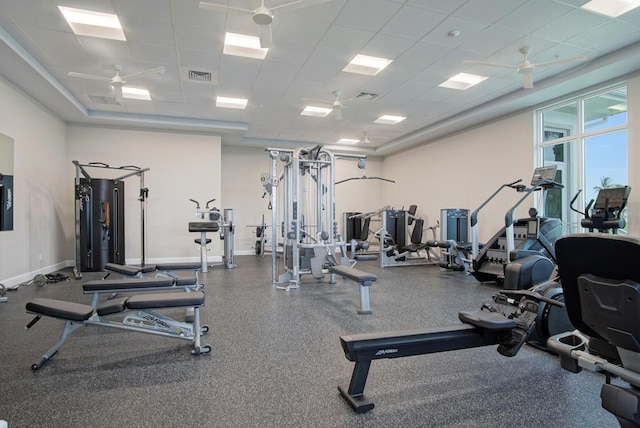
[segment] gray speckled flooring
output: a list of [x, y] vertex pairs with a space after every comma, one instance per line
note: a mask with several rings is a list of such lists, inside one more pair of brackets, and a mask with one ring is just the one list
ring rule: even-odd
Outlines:
[[603, 378], [587, 371], [577, 375], [562, 370], [554, 356], [526, 345], [515, 358], [505, 358], [489, 347], [373, 362], [365, 392], [377, 405], [371, 412], [357, 416], [338, 394], [337, 385], [349, 383], [353, 364], [344, 358], [338, 336], [353, 333], [396, 330], [457, 324], [457, 311], [476, 308], [498, 290], [461, 273], [442, 272], [435, 266], [380, 268], [373, 262], [361, 263], [357, 267], [379, 275], [371, 291], [372, 315], [358, 316], [358, 287], [341, 279], [334, 285], [306, 278], [301, 287], [287, 292], [271, 286], [271, 257], [236, 256], [237, 269], [212, 268], [205, 276], [207, 302], [201, 317], [211, 328], [204, 342], [213, 345], [213, 354], [197, 357], [190, 355], [188, 343], [149, 335], [96, 327], [83, 328], [73, 333], [59, 352], [36, 373], [29, 368], [59, 337], [63, 322], [45, 317], [31, 331], [23, 328], [33, 318], [23, 310], [26, 302], [37, 296], [89, 303], [81, 290], [81, 282], [100, 276], [85, 272], [83, 280], [24, 287], [8, 294], [9, 302], [0, 304], [0, 419], [8, 420], [9, 428], [34, 427], [422, 427], [618, 427], [616, 420], [600, 407], [599, 393]]

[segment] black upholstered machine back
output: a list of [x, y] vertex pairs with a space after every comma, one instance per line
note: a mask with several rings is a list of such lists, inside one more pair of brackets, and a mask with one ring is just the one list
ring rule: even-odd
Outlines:
[[[589, 336], [601, 339], [629, 349], [634, 348], [619, 342], [636, 341], [640, 333], [635, 331], [640, 324], [640, 252], [640, 240], [623, 235], [591, 234], [574, 234], [560, 238], [555, 245], [558, 268], [563, 290], [565, 303], [571, 323], [579, 330]], [[628, 339], [622, 340], [616, 334], [621, 328]], [[594, 286], [593, 292], [586, 288]]]

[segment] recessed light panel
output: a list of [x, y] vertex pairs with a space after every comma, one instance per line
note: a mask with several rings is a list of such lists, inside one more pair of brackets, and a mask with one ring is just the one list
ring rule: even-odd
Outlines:
[[373, 76], [376, 75], [394, 61], [391, 60], [363, 55], [356, 55], [348, 65], [342, 71], [348, 72]]
[[446, 81], [437, 86], [448, 88], [460, 90], [465, 90], [469, 88], [478, 84], [487, 79], [487, 77], [483, 76], [465, 73], [459, 73]]
[[359, 143], [361, 141], [357, 139], [342, 138], [335, 143], [340, 144], [350, 144], [350, 145]]
[[247, 99], [232, 98], [226, 97], [222, 97], [218, 96], [216, 100], [216, 107], [228, 108], [239, 109], [244, 109], [248, 103]]
[[147, 89], [129, 87], [125, 86], [122, 89], [123, 98], [142, 100], [151, 100], [150, 94]]
[[319, 117], [325, 117], [329, 114], [331, 113], [332, 109], [323, 107], [310, 106], [306, 106], [304, 110], [301, 113], [301, 115]]
[[261, 48], [260, 41], [258, 37], [244, 35], [233, 33], [226, 33], [223, 53], [229, 55], [245, 57], [257, 59], [264, 59], [268, 51], [266, 48]]
[[374, 123], [383, 124], [396, 124], [406, 119], [406, 117], [397, 116], [389, 115], [383, 115], [374, 121]]
[[640, 6], [640, 0], [592, 0], [580, 7], [601, 14], [612, 17], [617, 17], [627, 12]]
[[118, 18], [116, 15], [66, 7], [58, 6], [61, 12], [69, 24], [75, 35], [95, 37], [116, 40], [127, 41]]

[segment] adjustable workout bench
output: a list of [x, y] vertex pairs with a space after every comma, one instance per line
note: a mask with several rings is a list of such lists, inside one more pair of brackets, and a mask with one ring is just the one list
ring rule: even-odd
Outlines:
[[[26, 326], [30, 328], [43, 316], [65, 320], [65, 324], [60, 340], [36, 363], [32, 365], [32, 370], [37, 370], [59, 350], [70, 333], [80, 327], [88, 325], [96, 325], [116, 328], [194, 341], [192, 353], [197, 355], [211, 352], [211, 345], [201, 345], [200, 336], [208, 331], [208, 326], [200, 327], [200, 309], [204, 304], [204, 292], [191, 290], [198, 286], [196, 281], [185, 284], [174, 278], [136, 278], [132, 279], [89, 281], [83, 285], [84, 294], [92, 294], [92, 304], [88, 305], [51, 299], [37, 298], [26, 304], [26, 311], [37, 316]], [[177, 321], [153, 310], [166, 308], [193, 308], [192, 323]], [[123, 297], [99, 303], [100, 294], [127, 293], [159, 290], [164, 291]], [[127, 313], [131, 311], [138, 311], [133, 314], [127, 314], [121, 322], [114, 321], [103, 318], [111, 315]], [[182, 290], [191, 292], [165, 292], [168, 290]]]
[[352, 267], [341, 265], [336, 266], [329, 266], [329, 271], [332, 275], [336, 274], [340, 276], [354, 281], [359, 283], [360, 310], [358, 310], [358, 314], [371, 314], [373, 313], [370, 306], [369, 293], [369, 287], [377, 280], [377, 276]]
[[[540, 301], [559, 306], [563, 306], [560, 302], [550, 299], [528, 290], [503, 290], [494, 297], [494, 302], [482, 304], [482, 308], [488, 310], [466, 311], [459, 312], [459, 318], [464, 324], [451, 326], [380, 333], [370, 333], [342, 336], [340, 341], [347, 359], [355, 363], [349, 387], [338, 386], [341, 395], [357, 413], [364, 413], [374, 408], [374, 403], [364, 395], [364, 389], [372, 360], [404, 357], [492, 345], [498, 345], [498, 352], [505, 356], [515, 356], [535, 326]], [[520, 297], [515, 299], [506, 296]]]

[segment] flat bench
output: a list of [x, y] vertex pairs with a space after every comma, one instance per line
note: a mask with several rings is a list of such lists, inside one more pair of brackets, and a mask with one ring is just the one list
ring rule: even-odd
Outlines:
[[115, 263], [106, 263], [103, 270], [119, 273], [126, 276], [133, 276], [131, 277], [141, 276], [142, 273], [147, 273], [152, 272], [156, 270], [156, 265], [133, 266], [123, 265]]
[[[26, 327], [30, 328], [44, 316], [64, 320], [65, 324], [60, 340], [48, 350], [38, 362], [32, 365], [32, 370], [37, 370], [53, 356], [61, 347], [70, 333], [80, 327], [88, 325], [104, 326], [193, 341], [194, 345], [192, 353], [197, 355], [211, 352], [211, 345], [201, 346], [200, 336], [208, 331], [208, 327], [200, 327], [200, 308], [204, 305], [205, 295], [201, 290], [189, 293], [177, 292], [149, 293], [125, 297], [112, 301], [105, 302], [96, 308], [90, 305], [45, 298], [36, 298], [26, 304], [26, 312], [37, 315]], [[180, 322], [152, 310], [167, 308], [194, 308], [193, 323]], [[128, 313], [121, 322], [112, 321], [103, 319], [104, 316], [131, 311], [138, 313]]]
[[373, 312], [370, 307], [369, 288], [377, 279], [376, 275], [348, 266], [341, 265], [339, 266], [329, 266], [329, 272], [359, 283], [360, 309], [358, 310], [358, 314], [372, 314]]

